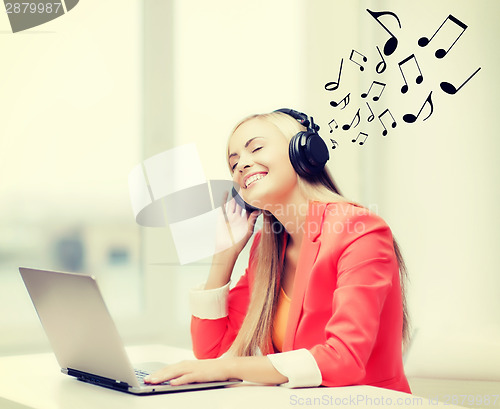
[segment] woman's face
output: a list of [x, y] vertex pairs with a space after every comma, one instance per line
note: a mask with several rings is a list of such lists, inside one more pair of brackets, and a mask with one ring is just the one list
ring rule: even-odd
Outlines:
[[255, 118], [247, 121], [238, 127], [231, 137], [229, 143], [229, 165], [232, 170], [233, 181], [240, 186], [240, 193], [244, 200], [251, 205], [263, 209], [271, 210], [273, 205], [287, 203], [298, 188], [297, 181], [297, 175], [290, 162], [288, 150], [289, 143], [279, 129], [272, 123], [260, 118]]

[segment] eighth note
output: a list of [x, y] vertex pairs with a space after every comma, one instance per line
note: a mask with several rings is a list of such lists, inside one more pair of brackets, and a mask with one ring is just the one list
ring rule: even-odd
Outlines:
[[360, 71], [364, 71], [364, 67], [359, 63], [353, 60], [353, 57], [354, 53], [355, 53], [361, 57], [363, 62], [367, 62], [367, 57], [355, 50], [353, 48], [349, 59], [360, 67]]
[[417, 60], [414, 54], [413, 54], [398, 63], [405, 85], [403, 85], [401, 89], [401, 93], [405, 94], [408, 90], [408, 83], [406, 79], [403, 71], [402, 66], [408, 62], [413, 59], [419, 72], [419, 74], [416, 78], [416, 84], [421, 84], [423, 81], [423, 76]]
[[398, 45], [398, 41], [392, 32], [388, 30], [386, 26], [379, 20], [380, 16], [389, 15], [395, 18], [400, 28], [401, 28], [401, 24], [399, 19], [397, 15], [392, 12], [388, 11], [375, 12], [368, 9], [366, 9], [369, 14], [379, 23], [390, 36], [390, 37], [387, 41], [384, 46], [384, 53], [387, 57], [394, 53]]
[[339, 88], [340, 83], [341, 73], [342, 71], [343, 59], [341, 59], [340, 67], [337, 81], [335, 82], [336, 81], [329, 82], [324, 86], [325, 90], [330, 91], [334, 91]]
[[350, 100], [350, 93], [349, 93], [339, 102], [331, 101], [330, 104], [331, 106], [336, 107], [342, 103], [344, 103], [344, 106], [340, 109], [343, 109], [349, 104]]
[[480, 67], [461, 85], [460, 85], [458, 89], [453, 85], [451, 83], [445, 82], [441, 82], [440, 85], [441, 89], [446, 93], [453, 95], [457, 93], [476, 73], [482, 68]]
[[338, 128], [338, 125], [335, 119], [332, 119], [328, 124], [330, 128], [330, 133], [333, 133], [333, 128], [332, 130], [331, 123], [334, 122], [335, 122], [335, 128]]
[[368, 139], [368, 134], [361, 132], [360, 132], [356, 138], [357, 139], [353, 139], [352, 142], [355, 143], [361, 135], [364, 135], [365, 136], [364, 140], [359, 142], [359, 145], [364, 145], [364, 142], [365, 144], [367, 137]]
[[392, 125], [391, 123], [392, 128], [394, 128], [398, 125], [397, 124], [393, 116], [389, 110], [390, 109], [385, 109], [378, 117], [384, 129], [382, 133], [383, 136], [387, 136], [388, 131], [382, 120], [382, 117], [387, 113], [389, 114], [392, 119]]
[[366, 93], [362, 93], [361, 96], [362, 98], [366, 98], [369, 94], [374, 84], [375, 85], [382, 87], [380, 93], [377, 95], [373, 97], [373, 101], [377, 101], [379, 100], [382, 93], [385, 88], [386, 84], [381, 82], [375, 81], [373, 81], [369, 89]]
[[338, 144], [335, 140], [331, 139], [330, 140], [332, 143], [332, 149], [335, 149], [338, 145]]
[[[357, 112], [354, 117], [351, 123], [352, 124], [347, 124], [343, 125], [342, 129], [346, 131], [347, 131], [352, 127], [354, 128], [359, 124], [360, 120], [360, 108], [358, 108]], [[357, 120], [356, 125], [353, 126], [354, 123], [357, 118]]]
[[433, 111], [433, 104], [431, 96], [432, 95], [432, 91], [431, 91], [428, 96], [425, 102], [424, 103], [416, 116], [415, 115], [410, 113], [403, 116], [403, 120], [408, 123], [414, 123], [417, 119], [422, 111], [426, 104], [429, 104], [430, 108], [430, 112], [428, 116], [422, 120], [424, 121], [430, 117], [432, 115]]
[[427, 37], [422, 37], [418, 40], [418, 44], [420, 47], [424, 47], [428, 45], [432, 40], [447, 21], [449, 20], [455, 24], [462, 29], [462, 30], [447, 50], [442, 49], [438, 49], [435, 53], [436, 58], [440, 59], [444, 58], [458, 40], [462, 35], [468, 26], [450, 14], [439, 27], [429, 40]]

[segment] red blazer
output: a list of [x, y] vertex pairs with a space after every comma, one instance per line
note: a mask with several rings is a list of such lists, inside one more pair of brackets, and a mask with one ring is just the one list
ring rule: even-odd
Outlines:
[[[308, 349], [315, 359], [322, 374], [322, 386], [371, 385], [411, 393], [404, 373], [402, 361], [402, 302], [398, 264], [393, 245], [392, 233], [386, 223], [378, 216], [370, 213], [366, 209], [350, 203], [330, 203], [310, 202], [295, 278], [288, 321], [282, 352], [304, 348]], [[254, 239], [250, 254], [249, 266], [235, 287], [228, 294], [228, 317], [212, 320], [192, 317], [191, 329], [194, 353], [199, 358], [215, 358], [226, 352], [234, 340], [247, 311], [254, 278], [260, 231]]]

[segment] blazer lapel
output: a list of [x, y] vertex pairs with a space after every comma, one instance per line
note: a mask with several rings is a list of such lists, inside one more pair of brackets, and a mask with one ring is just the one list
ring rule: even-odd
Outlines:
[[294, 284], [288, 320], [283, 346], [283, 351], [293, 350], [295, 336], [302, 311], [305, 291], [312, 269], [320, 248], [320, 242], [318, 238], [321, 232], [322, 223], [326, 207], [326, 203], [310, 202], [306, 219], [306, 229], [301, 246], [294, 280]]

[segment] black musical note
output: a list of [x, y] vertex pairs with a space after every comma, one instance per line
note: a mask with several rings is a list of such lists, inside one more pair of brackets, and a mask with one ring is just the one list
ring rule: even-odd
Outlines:
[[462, 29], [461, 33], [458, 35], [451, 45], [447, 50], [442, 49], [438, 49], [435, 53], [436, 58], [444, 58], [458, 40], [462, 35], [468, 26], [450, 14], [439, 27], [429, 40], [427, 37], [422, 37], [418, 40], [418, 44], [420, 47], [424, 47], [428, 45], [432, 40], [447, 21], [449, 20], [454, 23]]
[[363, 136], [364, 134], [365, 138], [364, 140], [359, 142], [359, 145], [364, 145], [365, 142], [368, 137], [368, 134], [361, 132], [360, 132], [356, 138], [357, 139], [352, 139], [352, 142], [355, 143], [362, 134]]
[[338, 128], [338, 125], [335, 119], [332, 119], [328, 124], [330, 128], [330, 133], [333, 133], [333, 128], [332, 130], [331, 123], [334, 122], [335, 122], [335, 128]]
[[399, 19], [397, 15], [392, 12], [388, 11], [375, 12], [368, 9], [366, 9], [371, 16], [383, 27], [390, 36], [390, 37], [387, 41], [384, 46], [384, 53], [387, 57], [394, 53], [398, 45], [398, 41], [396, 37], [378, 18], [385, 15], [390, 15], [396, 18], [399, 28], [401, 28], [401, 24]]
[[371, 114], [367, 119], [368, 122], [370, 122], [374, 120], [374, 115], [372, 110], [367, 101], [366, 103]]
[[433, 104], [431, 96], [432, 95], [432, 91], [431, 91], [428, 96], [421, 108], [416, 116], [415, 115], [410, 113], [406, 114], [403, 116], [403, 120], [408, 123], [414, 123], [417, 119], [422, 111], [426, 104], [430, 104], [430, 111], [429, 115], [425, 118], [422, 120], [424, 121], [430, 117], [432, 115], [433, 111]]
[[379, 100], [382, 93], [385, 88], [386, 84], [381, 82], [375, 81], [373, 81], [369, 89], [366, 93], [362, 93], [361, 96], [362, 98], [366, 98], [370, 93], [371, 90], [374, 84], [375, 85], [382, 87], [380, 93], [377, 95], [373, 97], [373, 101], [377, 101]]
[[331, 106], [336, 107], [342, 103], [344, 103], [344, 106], [340, 109], [343, 109], [349, 104], [350, 100], [350, 93], [349, 93], [339, 102], [331, 101], [330, 104]]
[[327, 82], [329, 83], [325, 84], [325, 90], [330, 91], [334, 91], [339, 88], [340, 83], [341, 73], [342, 71], [343, 59], [341, 59], [340, 67], [337, 81]]
[[338, 145], [338, 144], [335, 140], [331, 139], [330, 140], [332, 143], [332, 149], [335, 149]]
[[446, 93], [452, 95], [456, 94], [477, 72], [482, 68], [480, 67], [461, 85], [460, 85], [458, 89], [453, 85], [451, 83], [445, 82], [441, 82], [440, 85], [441, 89]]
[[378, 117], [384, 129], [382, 133], [383, 136], [386, 136], [388, 132], [387, 129], [382, 120], [382, 117], [387, 113], [389, 114], [392, 119], [392, 125], [391, 123], [392, 128], [394, 128], [398, 125], [397, 124], [393, 116], [389, 110], [390, 109], [385, 109]]
[[355, 53], [361, 57], [363, 62], [367, 62], [367, 57], [357, 51], [353, 49], [352, 51], [349, 59], [353, 62], [360, 67], [360, 71], [364, 71], [364, 67], [359, 63], [354, 60], [353, 61], [353, 57], [354, 53]]
[[402, 66], [408, 62], [413, 59], [419, 72], [419, 74], [416, 78], [416, 84], [421, 84], [423, 81], [423, 76], [417, 60], [414, 54], [413, 54], [398, 63], [399, 67], [400, 70], [405, 83], [405, 85], [403, 85], [401, 89], [401, 93], [405, 94], [408, 90], [408, 83], [406, 79], [403, 71]]
[[[358, 108], [357, 112], [354, 117], [351, 123], [352, 124], [347, 124], [343, 125], [342, 129], [346, 131], [350, 129], [352, 127], [354, 128], [359, 124], [360, 120], [360, 108]], [[353, 123], [354, 123], [357, 118], [356, 126], [355, 124], [353, 127]]]
[[376, 66], [376, 71], [378, 74], [382, 74], [386, 69], [387, 65], [380, 50], [378, 46], [376, 46], [378, 52], [381, 58], [381, 60]]

